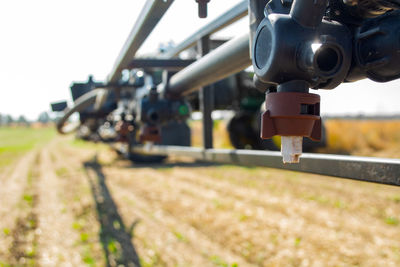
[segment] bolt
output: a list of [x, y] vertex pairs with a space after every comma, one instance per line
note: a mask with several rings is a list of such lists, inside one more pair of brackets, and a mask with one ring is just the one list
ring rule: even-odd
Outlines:
[[210, 0], [196, 0], [196, 1], [198, 4], [198, 16], [201, 18], [206, 18], [207, 16], [207, 5]]

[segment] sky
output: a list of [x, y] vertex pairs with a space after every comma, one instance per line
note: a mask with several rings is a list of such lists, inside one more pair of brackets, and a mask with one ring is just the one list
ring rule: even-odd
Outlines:
[[[85, 81], [91, 73], [96, 80], [104, 80], [109, 73], [146, 0], [67, 0], [14, 0], [12, 1], [0, 1], [0, 114], [10, 114], [14, 117], [23, 115], [32, 120], [36, 119], [41, 112], [49, 110], [49, 102], [71, 99], [69, 88], [72, 81]], [[321, 113], [326, 114], [387, 114], [400, 113], [400, 81], [380, 84], [365, 80], [360, 82], [342, 85], [334, 90], [322, 90], [314, 91], [321, 94]], [[214, 0], [209, 3], [209, 18], [200, 20], [197, 16], [197, 5], [194, 0], [175, 0], [175, 2], [139, 51], [138, 55], [156, 51], [160, 43], [167, 43], [171, 41], [178, 43], [205, 24], [241, 1], [233, 0], [228, 1]], [[247, 17], [222, 32], [216, 34], [220, 37], [231, 37], [247, 31]]]

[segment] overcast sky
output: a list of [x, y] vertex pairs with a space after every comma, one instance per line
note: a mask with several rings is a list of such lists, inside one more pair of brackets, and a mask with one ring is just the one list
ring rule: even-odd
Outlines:
[[[93, 74], [96, 80], [103, 80], [108, 74], [140, 11], [146, 0], [67, 0], [13, 0], [11, 1], [0, 1], [0, 113], [6, 113], [16, 117], [23, 114], [30, 119], [36, 119], [40, 112], [48, 110], [51, 102], [70, 98], [69, 86], [72, 81], [85, 81], [89, 74]], [[365, 81], [343, 85], [331, 91], [320, 90], [322, 96], [321, 111], [326, 114], [364, 113], [368, 114], [385, 113], [400, 113], [400, 81], [382, 84]], [[144, 53], [155, 51], [161, 42], [173, 41], [177, 44], [197, 29], [241, 0], [213, 0], [209, 5], [209, 18], [203, 20], [197, 19], [197, 8], [194, 0], [175, 0], [175, 2], [139, 52]], [[220, 34], [225, 38], [247, 31], [247, 17]]]

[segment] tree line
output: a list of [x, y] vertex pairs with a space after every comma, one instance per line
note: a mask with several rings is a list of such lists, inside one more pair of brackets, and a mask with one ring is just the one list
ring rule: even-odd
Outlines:
[[21, 115], [15, 118], [16, 117], [13, 117], [9, 114], [1, 114], [0, 112], [0, 125], [8, 125], [17, 124], [28, 125], [33, 122], [37, 122], [41, 123], [46, 124], [53, 121], [50, 117], [48, 113], [49, 112], [43, 112], [41, 113], [40, 113], [37, 119], [32, 121], [27, 119], [24, 115]]

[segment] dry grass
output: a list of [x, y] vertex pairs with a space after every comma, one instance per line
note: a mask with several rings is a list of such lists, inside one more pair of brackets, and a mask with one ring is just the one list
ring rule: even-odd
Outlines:
[[328, 144], [327, 148], [322, 150], [323, 152], [334, 153], [369, 156], [400, 157], [400, 121], [396, 120], [384, 121], [360, 120], [327, 120], [325, 123], [328, 135]]
[[[220, 120], [216, 120], [214, 121], [213, 130], [213, 137], [214, 147], [217, 148], [232, 149], [233, 147], [229, 139], [229, 135], [226, 129], [227, 127], [227, 121]], [[202, 147], [203, 143], [202, 138], [202, 125], [201, 121], [190, 121], [189, 124], [191, 128], [192, 134], [192, 146], [198, 147]]]

